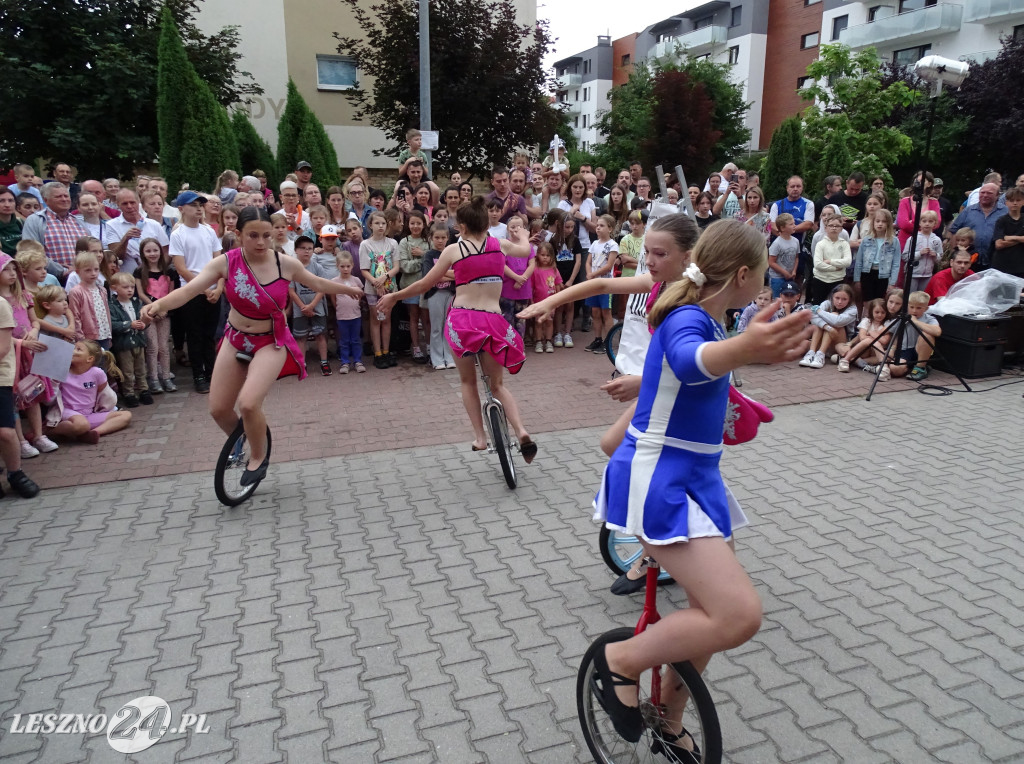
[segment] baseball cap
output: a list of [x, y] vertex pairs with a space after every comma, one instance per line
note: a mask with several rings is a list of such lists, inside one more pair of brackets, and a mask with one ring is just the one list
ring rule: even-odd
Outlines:
[[304, 234], [296, 238], [295, 245], [298, 245], [300, 242], [305, 241], [311, 244], [315, 244], [313, 238], [308, 235]]
[[933, 183], [933, 187], [944, 187], [944, 184], [942, 179], [938, 177], [936, 177]]
[[339, 235], [336, 226], [330, 224], [322, 226], [320, 233], [320, 238], [322, 239], [326, 237], [338, 237]]
[[199, 201], [202, 205], [207, 203], [207, 198], [191, 190], [187, 190], [180, 193], [173, 202], [173, 206], [179, 208], [190, 204], [197, 201]]
[[298, 162], [295, 169], [297, 171], [303, 169], [308, 169], [312, 170], [312, 165], [308, 162], [303, 160]]
[[786, 281], [782, 286], [780, 290], [780, 294], [799, 294], [800, 290], [796, 283], [792, 281]]

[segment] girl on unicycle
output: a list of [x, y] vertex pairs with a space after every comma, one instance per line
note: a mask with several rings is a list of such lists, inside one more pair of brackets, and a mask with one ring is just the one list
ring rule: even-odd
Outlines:
[[[751, 227], [732, 220], [712, 224], [699, 240], [681, 279], [666, 286], [652, 308], [648, 320], [656, 329], [647, 352], [636, 410], [623, 441], [608, 463], [595, 504], [595, 519], [604, 520], [609, 528], [637, 536], [647, 554], [655, 558], [684, 589], [691, 607], [669, 615], [631, 639], [609, 643], [596, 653], [593, 691], [621, 737], [635, 743], [644, 731], [644, 719], [637, 705], [637, 679], [645, 669], [688, 660], [702, 672], [713, 654], [742, 644], [757, 632], [762, 615], [759, 597], [731, 548], [733, 515], [743, 516], [722, 480], [719, 467], [729, 395], [729, 371], [745, 364], [782, 362], [798, 359], [806, 347], [808, 315], [799, 312], [769, 324], [778, 306], [775, 302], [756, 316], [744, 334], [726, 340], [723, 325], [726, 309], [745, 306], [760, 291], [767, 266], [767, 252], [762, 234]], [[663, 688], [663, 701], [667, 708], [659, 735], [678, 754], [692, 749], [694, 743], [679, 721], [687, 699], [670, 681]]]
[[290, 282], [296, 281], [318, 292], [362, 297], [362, 290], [314, 276], [295, 258], [276, 253], [273, 246], [273, 228], [269, 214], [264, 208], [246, 207], [240, 213], [237, 224], [241, 246], [211, 260], [193, 281], [144, 307], [141, 314], [148, 322], [184, 304], [221, 280], [225, 280], [225, 295], [230, 305], [227, 327], [214, 364], [209, 401], [210, 413], [225, 434], [231, 435], [241, 417], [250, 449], [249, 462], [240, 480], [242, 486], [254, 485], [264, 478], [268, 469], [266, 419], [261, 406], [275, 379], [291, 375], [306, 376], [304, 356], [287, 326], [288, 290]]
[[478, 354], [483, 372], [489, 377], [492, 393], [502, 404], [509, 422], [516, 432], [524, 462], [531, 463], [538, 449], [523, 425], [516, 400], [503, 383], [503, 368], [515, 375], [525, 361], [523, 339], [502, 317], [499, 303], [506, 256], [528, 258], [531, 254], [531, 244], [497, 239], [488, 235], [488, 216], [483, 196], [478, 196], [459, 206], [457, 214], [460, 241], [446, 247], [432, 269], [422, 279], [399, 291], [381, 296], [375, 308], [386, 316], [396, 302], [426, 292], [452, 270], [455, 276], [455, 297], [445, 322], [445, 336], [453, 352], [460, 375], [462, 399], [472, 424], [475, 438], [472, 447], [474, 451], [486, 450], [487, 445], [477, 384], [474, 356]]

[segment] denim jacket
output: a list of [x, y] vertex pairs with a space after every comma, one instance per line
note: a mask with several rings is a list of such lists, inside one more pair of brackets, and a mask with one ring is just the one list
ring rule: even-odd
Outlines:
[[876, 251], [879, 254], [878, 278], [887, 279], [890, 284], [896, 284], [899, 276], [901, 257], [898, 241], [894, 236], [892, 241], [871, 237], [867, 237], [862, 239], [854, 260], [853, 281], [859, 283], [862, 272], [871, 271], [871, 265], [875, 258]]

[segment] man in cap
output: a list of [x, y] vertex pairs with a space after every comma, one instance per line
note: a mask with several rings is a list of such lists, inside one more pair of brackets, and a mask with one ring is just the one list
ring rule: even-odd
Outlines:
[[947, 198], [943, 196], [944, 184], [942, 178], [936, 177], [930, 192], [931, 197], [938, 201], [940, 209], [939, 225], [935, 232], [938, 236], [942, 237], [945, 226], [953, 220], [954, 216], [954, 210], [952, 202]]
[[304, 196], [306, 187], [311, 181], [313, 170], [312, 165], [307, 161], [303, 160], [298, 162], [294, 171], [297, 178], [297, 185], [299, 192], [301, 201], [305, 204]]

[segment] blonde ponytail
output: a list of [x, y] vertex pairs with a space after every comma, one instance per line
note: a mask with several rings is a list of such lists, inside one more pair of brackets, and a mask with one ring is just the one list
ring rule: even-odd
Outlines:
[[753, 227], [732, 219], [716, 221], [707, 228], [697, 241], [691, 256], [691, 262], [697, 266], [705, 278], [704, 286], [699, 286], [685, 275], [678, 281], [666, 286], [656, 300], [648, 316], [649, 326], [656, 327], [667, 318], [670, 313], [680, 306], [699, 303], [717, 295], [727, 288], [739, 269], [744, 266], [752, 269], [765, 267], [768, 254], [763, 235]]

